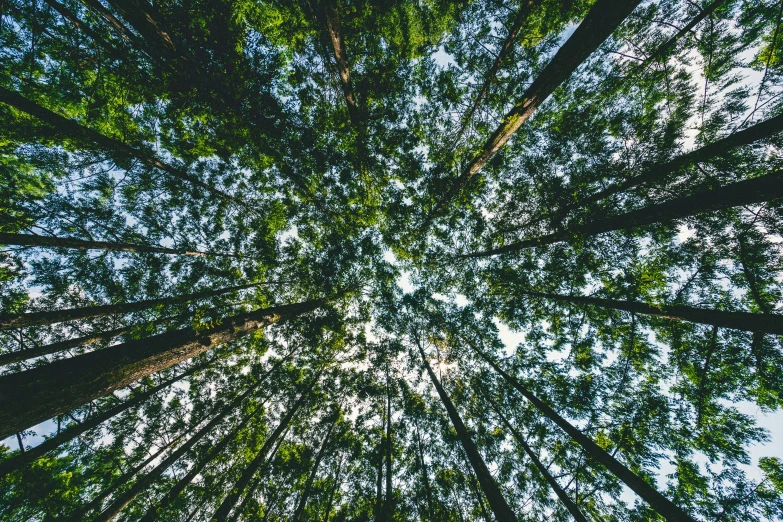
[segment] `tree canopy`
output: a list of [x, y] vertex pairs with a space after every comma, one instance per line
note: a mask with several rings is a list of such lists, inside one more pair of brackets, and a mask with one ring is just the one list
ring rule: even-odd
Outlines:
[[0, 12], [0, 441], [0, 519], [11, 521], [279, 521], [311, 522], [708, 521], [783, 520], [783, 454], [760, 418], [780, 414], [783, 400], [783, 2], [779, 0], [130, 0], [2, 0]]

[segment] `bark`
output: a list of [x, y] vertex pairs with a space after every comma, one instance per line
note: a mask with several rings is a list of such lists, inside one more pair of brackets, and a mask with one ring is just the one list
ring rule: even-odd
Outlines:
[[305, 402], [309, 395], [307, 392], [303, 392], [298, 399], [289, 409], [281, 420], [277, 428], [264, 443], [261, 449], [241, 475], [219, 507], [213, 516], [212, 521], [226, 522], [232, 510], [247, 488], [251, 480], [264, 463], [266, 459], [266, 455], [279, 437], [288, 427], [293, 419], [295, 414]]
[[569, 498], [567, 494], [558, 484], [554, 478], [522, 436], [510, 423], [497, 406], [491, 400], [490, 403], [492, 407], [520, 445], [531, 460], [536, 468], [541, 474], [574, 519], [578, 522], [588, 522], [588, 520], [575, 503]]
[[222, 408], [212, 419], [176, 450], [172, 453], [153, 469], [146, 473], [93, 520], [93, 522], [107, 522], [117, 517], [125, 507], [129, 505], [135, 498], [149, 486], [208, 433], [224, 421], [226, 417], [239, 408], [244, 400], [261, 385], [259, 381]]
[[314, 479], [322, 460], [333, 430], [340, 416], [336, 414], [334, 422], [331, 423], [326, 434], [307, 479], [292, 519], [295, 522], [301, 521], [311, 490]]
[[609, 299], [584, 296], [577, 296], [527, 291], [518, 291], [522, 294], [581, 305], [604, 307], [639, 314], [652, 315], [674, 320], [687, 321], [727, 328], [756, 332], [770, 333], [783, 336], [783, 316], [776, 314], [762, 314], [706, 309], [680, 305], [664, 305], [658, 306], [633, 301]]
[[386, 448], [385, 443], [385, 426], [386, 420], [384, 411], [381, 417], [382, 421], [381, 432], [381, 440], [379, 446], [378, 465], [377, 472], [376, 491], [375, 518], [376, 522], [383, 522], [383, 471], [384, 453]]
[[424, 454], [419, 431], [417, 424], [415, 432], [417, 442], [418, 456], [421, 468], [420, 468], [427, 501], [427, 505], [428, 515], [427, 519], [430, 520], [433, 518], [433, 513], [431, 487], [424, 458]]
[[330, 41], [332, 45], [344, 96], [347, 105], [350, 121], [353, 126], [358, 126], [360, 121], [359, 113], [351, 79], [349, 60], [347, 50], [342, 36], [339, 12], [337, 7], [336, 0], [325, 0], [324, 5], [325, 19]]
[[261, 282], [248, 284], [169, 297], [109, 305], [103, 305], [79, 308], [14, 314], [0, 314], [0, 330], [53, 324], [66, 321], [81, 320], [116, 314], [125, 314], [144, 310], [158, 306], [165, 306], [181, 304], [195, 300], [203, 299], [241, 290], [260, 286], [269, 283]]
[[15, 245], [39, 247], [68, 248], [72, 249], [156, 253], [196, 256], [215, 256], [238, 257], [233, 254], [216, 253], [176, 249], [157, 246], [140, 245], [129, 243], [101, 241], [96, 241], [28, 234], [0, 233], [0, 245]]
[[328, 498], [325, 512], [323, 522], [329, 522], [330, 515], [332, 510], [334, 500], [334, 496], [340, 484], [340, 476], [342, 468], [343, 458], [342, 460], [342, 456], [338, 462], [337, 469], [334, 476], [333, 480], [334, 484], [330, 491], [330, 493]]
[[99, 0], [81, 0], [83, 4], [94, 10], [125, 40], [130, 42], [139, 43], [139, 40], [126, 26], [101, 4]]
[[504, 117], [501, 123], [459, 176], [434, 207], [427, 220], [429, 222], [450, 202], [491, 158], [532, 115], [539, 106], [600, 46], [637, 6], [642, 0], [597, 0], [584, 19], [571, 36], [561, 47], [553, 58], [528, 88], [517, 103]]
[[64, 5], [55, 0], [44, 0], [47, 4], [67, 20], [74, 26], [101, 47], [110, 55], [116, 58], [121, 58], [114, 46], [101, 37], [88, 26], [78, 18], [78, 16]]
[[490, 250], [463, 255], [468, 258], [485, 257], [513, 252], [527, 248], [577, 240], [584, 237], [619, 230], [625, 230], [656, 223], [670, 221], [709, 212], [769, 201], [783, 197], [783, 170], [764, 176], [729, 184], [719, 188], [699, 191], [694, 194], [603, 219], [599, 219], [582, 225], [577, 225], [546, 235], [521, 241]]
[[71, 427], [44, 441], [39, 445], [29, 449], [24, 453], [0, 462], [0, 478], [13, 471], [39, 458], [47, 453], [56, 449], [67, 442], [96, 427], [104, 422], [125, 411], [144, 402], [157, 392], [205, 367], [207, 365], [197, 365], [177, 376], [163, 382], [144, 392], [134, 394], [124, 402], [116, 406], [85, 420], [79, 424]]
[[548, 418], [566, 432], [574, 441], [578, 443], [589, 456], [605, 467], [645, 501], [669, 522], [697, 522], [659, 492], [621, 463], [563, 418], [549, 406], [540, 400], [518, 381], [500, 368], [495, 362], [480, 350], [469, 343], [475, 352], [481, 357], [513, 387], [519, 392]]
[[387, 420], [386, 425], [386, 441], [385, 457], [386, 475], [384, 511], [384, 520], [393, 520], [394, 505], [392, 475], [392, 421], [391, 398], [391, 388], [389, 384], [389, 378], [387, 372], [387, 409], [386, 416]]
[[179, 179], [227, 200], [237, 204], [248, 210], [256, 212], [256, 209], [247, 202], [232, 196], [190, 175], [184, 170], [164, 163], [152, 154], [143, 150], [135, 148], [120, 141], [103, 135], [94, 130], [84, 126], [73, 120], [63, 117], [36, 103], [29, 100], [15, 92], [0, 86], [0, 101], [9, 105], [46, 123], [62, 136], [73, 139], [86, 146], [94, 145], [119, 157], [136, 159], [147, 165], [161, 170], [173, 177]]
[[[263, 479], [263, 475], [271, 466], [277, 453], [285, 438], [287, 432], [285, 429], [281, 434], [275, 446], [268, 456], [265, 460], [262, 466], [256, 474], [255, 479], [249, 487], [242, 502], [230, 518], [229, 522], [237, 522], [241, 517], [242, 519], [247, 511], [247, 507], [260, 483]], [[264, 517], [265, 521], [273, 511], [270, 510], [265, 513]]]
[[212, 328], [201, 330], [186, 328], [110, 347], [22, 372], [0, 376], [0, 439], [43, 421], [68, 412], [88, 402], [154, 373], [196, 356], [214, 347], [237, 339], [280, 320], [296, 316], [324, 306], [324, 300], [313, 300], [299, 303], [266, 308], [225, 318]]
[[446, 392], [436, 377], [426, 358], [423, 348], [418, 343], [418, 348], [425, 368], [443, 403], [454, 427], [460, 439], [462, 446], [477, 477], [482, 490], [489, 503], [497, 522], [516, 522], [517, 518], [506, 501], [483, 460], [476, 445], [472, 440], [467, 429]]
[[462, 118], [462, 124], [453, 142], [452, 146], [456, 146], [464, 134], [481, 102], [486, 95], [502, 64], [510, 52], [513, 44], [522, 26], [527, 19], [531, 11], [541, 0], [523, 0], [523, 3], [519, 10], [495, 60], [486, 74], [485, 79], [476, 97], [471, 105]]

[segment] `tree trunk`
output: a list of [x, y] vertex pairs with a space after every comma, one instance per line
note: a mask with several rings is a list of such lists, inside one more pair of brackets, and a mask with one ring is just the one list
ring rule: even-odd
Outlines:
[[262, 381], [259, 381], [220, 410], [218, 414], [214, 417], [188, 440], [153, 469], [143, 475], [128, 489], [108, 506], [93, 522], [110, 522], [143, 491], [159, 477], [173, 464], [187, 452], [208, 433], [218, 425], [224, 421], [226, 417], [239, 408], [244, 400], [259, 387]]
[[734, 183], [715, 189], [702, 190], [691, 195], [602, 219], [581, 225], [576, 225], [557, 232], [511, 244], [495, 249], [463, 255], [467, 258], [485, 257], [513, 252], [528, 248], [566, 241], [571, 241], [588, 236], [619, 230], [624, 230], [656, 223], [670, 221], [703, 213], [773, 200], [783, 197], [783, 170], [755, 178]]
[[164, 163], [150, 153], [130, 146], [117, 140], [103, 135], [92, 129], [83, 126], [77, 122], [59, 115], [40, 105], [27, 99], [15, 92], [0, 86], [0, 101], [9, 105], [46, 123], [62, 136], [75, 139], [83, 145], [95, 145], [119, 157], [137, 159], [149, 166], [160, 169], [173, 177], [187, 182], [210, 193], [235, 203], [255, 213], [256, 209], [248, 202], [234, 197], [192, 176], [183, 170]]
[[697, 522], [659, 492], [617, 460], [572, 425], [546, 404], [541, 401], [519, 382], [504, 371], [490, 358], [472, 344], [468, 343], [475, 352], [489, 364], [513, 387], [518, 391], [548, 418], [566, 432], [572, 439], [578, 443], [589, 456], [599, 462], [643, 499], [669, 522]]
[[61, 3], [55, 0], [44, 0], [46, 3], [98, 45], [106, 51], [109, 55], [121, 60], [121, 58], [114, 46], [98, 35], [92, 29], [79, 19], [77, 15]]
[[501, 123], [456, 180], [435, 205], [427, 219], [428, 223], [454, 198], [473, 177], [508, 140], [530, 117], [541, 104], [604, 42], [635, 8], [642, 0], [597, 0], [584, 19], [571, 36], [560, 48], [557, 53], [528, 88], [517, 103], [504, 117]]
[[639, 314], [652, 315], [674, 320], [687, 321], [734, 329], [783, 335], [783, 316], [776, 314], [761, 314], [741, 312], [704, 309], [681, 305], [665, 305], [659, 306], [631, 301], [600, 298], [584, 296], [572, 296], [539, 292], [518, 291], [522, 294], [581, 305], [604, 307]]
[[541, 0], [523, 0], [523, 4], [518, 11], [513, 23], [492, 65], [486, 74], [484, 82], [472, 104], [462, 117], [462, 124], [453, 142], [452, 146], [456, 146], [464, 134], [481, 102], [486, 95], [492, 83], [495, 79], [498, 71], [503, 62], [509, 53], [520, 29], [527, 19], [532, 9]]
[[357, 104], [352, 85], [349, 62], [347, 51], [342, 35], [339, 13], [335, 0], [325, 0], [324, 5], [324, 9], [327, 28], [330, 40], [332, 45], [344, 96], [347, 105], [350, 121], [353, 126], [358, 126], [360, 121]]
[[163, 382], [144, 392], [134, 394], [125, 402], [87, 419], [81, 423], [60, 432], [55, 436], [47, 439], [37, 446], [29, 449], [24, 453], [0, 462], [0, 478], [13, 471], [37, 459], [73, 439], [128, 409], [141, 404], [157, 392], [203, 368], [207, 364], [196, 365], [179, 375]]
[[159, 246], [151, 246], [117, 242], [95, 241], [28, 234], [0, 233], [0, 245], [17, 245], [39, 247], [70, 248], [74, 249], [134, 252], [157, 253], [196, 256], [215, 256], [238, 257], [232, 254], [215, 253], [168, 248]]
[[99, 0], [81, 0], [82, 3], [92, 9], [100, 15], [125, 41], [129, 42], [140, 43], [139, 39], [119, 20], [101, 4]]
[[501, 420], [506, 426], [531, 460], [536, 468], [541, 474], [574, 519], [578, 522], [589, 522], [576, 504], [569, 498], [567, 494], [558, 484], [537, 456], [532, 450], [520, 433], [514, 428], [493, 401], [489, 401], [491, 405]]
[[339, 487], [340, 483], [340, 475], [342, 467], [342, 456], [338, 462], [338, 466], [333, 479], [334, 484], [331, 490], [328, 498], [325, 512], [323, 522], [329, 522], [330, 517], [333, 505], [335, 493]]
[[67, 321], [88, 319], [115, 314], [125, 314], [144, 310], [158, 306], [164, 306], [182, 304], [187, 302], [211, 297], [264, 285], [269, 283], [263, 282], [235, 286], [214, 290], [210, 290], [176, 296], [125, 303], [58, 310], [12, 314], [0, 314], [0, 330], [53, 324]]
[[295, 522], [300, 522], [311, 490], [314, 479], [326, 450], [332, 431], [336, 424], [340, 414], [335, 414], [335, 420], [330, 425], [314, 462], [313, 466], [304, 486], [303, 491], [296, 508], [292, 520]]
[[227, 496], [223, 501], [213, 516], [212, 521], [226, 522], [232, 510], [236, 505], [239, 499], [243, 494], [251, 480], [265, 461], [265, 456], [285, 429], [286, 430], [293, 419], [295, 414], [309, 396], [308, 392], [302, 392], [299, 398], [289, 409], [281, 420], [277, 428], [264, 443], [261, 449], [252, 461], [244, 471]]
[[375, 514], [375, 522], [384, 522], [383, 517], [383, 471], [384, 453], [386, 448], [385, 443], [385, 433], [386, 415], [385, 408], [381, 416], [382, 423], [381, 430], [381, 440], [379, 446], [378, 465], [377, 472], [376, 491]]
[[218, 345], [240, 338], [279, 320], [296, 316], [324, 306], [324, 300], [313, 300], [299, 303], [266, 308], [225, 318], [212, 328], [202, 330], [187, 328], [117, 345], [22, 372], [0, 376], [0, 439], [60, 414], [66, 413], [79, 406], [154, 373], [196, 356]]
[[426, 497], [428, 513], [427, 520], [432, 520], [433, 518], [432, 495], [426, 466], [424, 458], [424, 454], [419, 430], [417, 423], [415, 433], [416, 437], [419, 461], [420, 461], [422, 479]]
[[517, 522], [516, 517], [506, 501], [483, 460], [475, 444], [470, 437], [468, 431], [451, 400], [436, 377], [426, 358], [423, 348], [417, 340], [418, 347], [424, 366], [444, 405], [466, 453], [469, 461], [478, 479], [482, 489], [498, 522]]
[[384, 520], [393, 521], [394, 504], [392, 474], [392, 451], [393, 447], [392, 442], [392, 421], [391, 398], [391, 387], [389, 381], [388, 372], [387, 375], [387, 385], [386, 438], [385, 461], [386, 469], [384, 513]]

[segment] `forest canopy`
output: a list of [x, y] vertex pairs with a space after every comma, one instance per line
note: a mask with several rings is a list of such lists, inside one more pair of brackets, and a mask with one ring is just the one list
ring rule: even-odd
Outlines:
[[783, 416], [783, 0], [3, 0], [0, 4], [0, 449], [0, 519], [10, 521], [455, 521], [783, 521], [783, 450], [763, 421]]

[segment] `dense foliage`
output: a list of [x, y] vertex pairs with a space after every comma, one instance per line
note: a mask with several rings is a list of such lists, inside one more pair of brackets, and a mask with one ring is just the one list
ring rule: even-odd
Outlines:
[[503, 521], [712, 521], [783, 520], [783, 466], [758, 419], [783, 408], [783, 2], [776, 0], [398, 0], [3, 0], [0, 6], [0, 376], [0, 519], [4, 520]]

